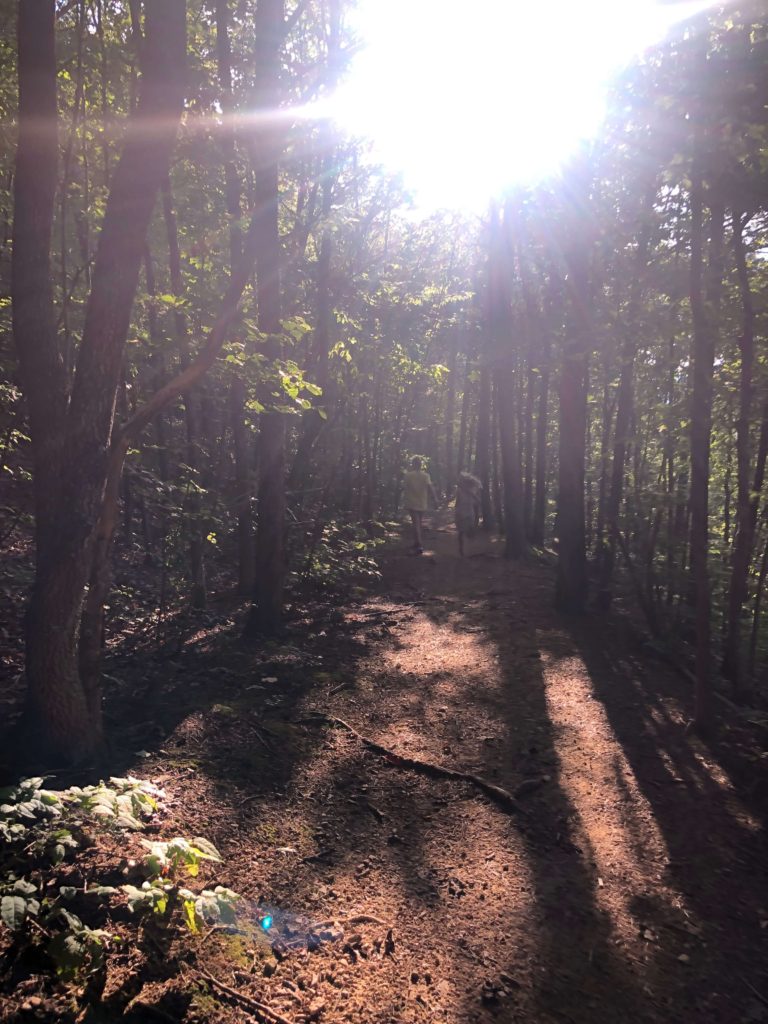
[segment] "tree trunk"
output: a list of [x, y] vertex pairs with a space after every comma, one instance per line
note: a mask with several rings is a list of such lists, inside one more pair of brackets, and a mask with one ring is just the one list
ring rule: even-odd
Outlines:
[[449, 344], [448, 373], [448, 387], [446, 399], [445, 422], [445, 492], [448, 496], [455, 486], [457, 474], [454, 462], [455, 456], [455, 426], [456, 402], [456, 382], [458, 337], [457, 328], [451, 332]]
[[472, 447], [467, 445], [472, 384], [471, 377], [471, 361], [468, 354], [465, 359], [465, 368], [460, 419], [458, 446], [456, 465], [456, 475], [464, 470], [465, 454]]
[[758, 452], [758, 462], [754, 487], [750, 479], [751, 458], [750, 445], [750, 430], [753, 388], [752, 377], [754, 365], [754, 309], [742, 233], [744, 224], [741, 211], [733, 210], [733, 249], [742, 306], [742, 328], [739, 344], [741, 357], [738, 418], [736, 424], [737, 470], [737, 525], [728, 598], [726, 630], [724, 641], [723, 672], [732, 684], [735, 697], [740, 700], [747, 699], [750, 689], [749, 680], [743, 672], [741, 635], [743, 607], [747, 597], [748, 577], [752, 553], [758, 506], [765, 465], [765, 448]]
[[762, 599], [765, 585], [766, 576], [768, 572], [768, 535], [767, 533], [760, 563], [754, 601], [748, 660], [748, 670], [750, 676], [754, 676], [760, 620]]
[[[259, 434], [260, 468], [258, 499], [256, 578], [253, 602], [246, 627], [247, 635], [275, 635], [282, 628], [284, 579], [285, 479], [285, 416], [273, 409], [262, 414]], [[280, 272], [281, 250], [278, 221], [279, 205], [279, 162], [282, 149], [282, 129], [274, 117], [257, 134], [254, 150], [256, 163], [255, 180], [255, 204], [258, 221], [256, 260], [259, 330], [268, 338], [263, 347], [264, 355], [273, 363], [282, 357], [281, 322], [282, 313]], [[256, 110], [275, 112], [280, 106], [280, 60], [283, 23], [283, 0], [259, 0], [256, 15], [256, 51], [255, 56]]]
[[[241, 213], [241, 188], [235, 161], [236, 156], [234, 122], [235, 110], [232, 92], [231, 51], [229, 35], [229, 0], [216, 0], [216, 51], [223, 118], [224, 122], [220, 136], [224, 167], [225, 195], [229, 223], [230, 267], [234, 273], [243, 256], [243, 241], [240, 223]], [[235, 370], [232, 375], [229, 398], [234, 447], [236, 500], [238, 568], [238, 593], [252, 594], [254, 583], [254, 558], [251, 507], [251, 447], [245, 420], [246, 385], [240, 374]]]
[[531, 543], [540, 547], [544, 544], [545, 534], [547, 490], [547, 448], [548, 436], [551, 341], [549, 327], [545, 326], [539, 362], [539, 379], [538, 410], [536, 420], [536, 451], [534, 508], [531, 535]]
[[[703, 182], [699, 156], [695, 154], [691, 176], [691, 225], [690, 300], [693, 328], [693, 389], [691, 423], [690, 542], [691, 572], [695, 601], [696, 656], [695, 660], [696, 690], [695, 725], [704, 733], [712, 727], [712, 714], [710, 590], [708, 568], [708, 503], [712, 406], [712, 383], [716, 329], [704, 295], [703, 240]], [[712, 208], [712, 245], [715, 246], [718, 233], [722, 234], [722, 212]]]
[[570, 306], [566, 337], [563, 344], [559, 381], [559, 448], [557, 522], [557, 532], [559, 543], [556, 588], [556, 605], [560, 611], [578, 614], [584, 610], [587, 597], [587, 576], [585, 542], [585, 448], [587, 405], [586, 385], [591, 318], [589, 312], [591, 305], [588, 264], [589, 258], [585, 243], [578, 248], [572, 248], [569, 254], [568, 276]]
[[[183, 73], [185, 50], [185, 6], [182, 0], [173, 0], [147, 11], [147, 34], [141, 92], [135, 113], [129, 119], [124, 144], [105, 211], [65, 429], [63, 419], [62, 369], [53, 337], [44, 336], [53, 318], [50, 291], [50, 233], [56, 169], [55, 57], [53, 43], [54, 4], [36, 0], [19, 6], [19, 61], [21, 93], [14, 236], [17, 241], [14, 275], [14, 327], [32, 424], [39, 423], [41, 410], [47, 407], [42, 430], [38, 426], [40, 473], [36, 473], [36, 493], [47, 492], [35, 512], [38, 522], [37, 570], [27, 625], [27, 674], [29, 716], [46, 742], [46, 757], [74, 762], [89, 758], [102, 743], [101, 696], [97, 678], [82, 677], [78, 663], [81, 612], [91, 567], [92, 546], [107, 477], [108, 455], [117, 391], [121, 379], [123, 352], [148, 226], [160, 182], [167, 171], [183, 103]], [[50, 425], [56, 420], [56, 460], [52, 463]], [[30, 315], [30, 301], [38, 306], [38, 313]], [[28, 288], [35, 279], [34, 295]]]
[[616, 409], [616, 415], [610, 485], [606, 506], [606, 525], [608, 532], [607, 542], [600, 560], [599, 605], [605, 609], [610, 607], [612, 599], [612, 585], [620, 512], [623, 490], [626, 455], [633, 412], [633, 388], [634, 366], [639, 340], [637, 336], [637, 326], [641, 307], [650, 239], [650, 212], [656, 192], [655, 182], [645, 201], [642, 213], [643, 220], [639, 231], [634, 270], [627, 307], [625, 332], [621, 345], [621, 367]]
[[498, 369], [499, 418], [504, 490], [504, 512], [505, 558], [516, 559], [521, 557], [525, 549], [525, 540], [523, 510], [523, 495], [520, 453], [516, 428], [514, 394], [515, 384], [513, 368], [508, 363]]
[[482, 529], [489, 534], [494, 528], [494, 520], [491, 497], [490, 484], [490, 433], [491, 397], [491, 383], [489, 367], [485, 363], [480, 370], [480, 379], [479, 400], [476, 448], [475, 471], [482, 483], [481, 505], [482, 517]]
[[[200, 447], [201, 431], [200, 395], [190, 390], [184, 396], [184, 414], [186, 438], [186, 462], [192, 477], [192, 486], [186, 500], [186, 525], [188, 540], [190, 603], [193, 608], [204, 609], [207, 602], [207, 595], [201, 501], [197, 488], [200, 483], [201, 453]], [[162, 203], [168, 248], [171, 293], [181, 300], [185, 291], [183, 281], [176, 215], [174, 209], [170, 178], [167, 174], [162, 185]], [[184, 310], [177, 306], [174, 310], [174, 326], [181, 367], [186, 370], [190, 365], [191, 357], [187, 320]]]

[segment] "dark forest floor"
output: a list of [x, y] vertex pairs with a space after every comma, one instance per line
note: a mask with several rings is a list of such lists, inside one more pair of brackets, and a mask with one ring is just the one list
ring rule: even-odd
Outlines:
[[[382, 557], [382, 576], [341, 606], [306, 608], [282, 643], [251, 650], [236, 639], [239, 608], [226, 608], [162, 660], [114, 649], [109, 669], [132, 693], [115, 706], [127, 755], [111, 771], [150, 778], [165, 788], [168, 799], [160, 834], [205, 835], [219, 847], [225, 863], [202, 874], [246, 897], [240, 934], [212, 931], [197, 939], [119, 923], [129, 942], [111, 955], [102, 1011], [91, 1020], [234, 1022], [262, 1018], [204, 980], [200, 968], [291, 1022], [570, 1022], [768, 1022], [768, 861], [765, 837], [768, 760], [756, 734], [734, 719], [724, 723], [717, 743], [709, 746], [686, 732], [690, 684], [646, 653], [622, 616], [565, 620], [552, 612], [553, 570], [536, 562], [509, 565], [494, 542], [475, 540], [478, 556], [459, 561], [452, 529], [429, 531], [425, 556], [412, 557], [393, 539]], [[511, 791], [530, 779], [519, 815], [501, 809], [467, 783], [429, 777], [370, 751], [345, 730], [303, 721], [310, 709], [339, 717], [395, 752], [476, 773]], [[40, 987], [34, 977], [0, 999], [3, 1019], [54, 1019], [54, 1002], [19, 1010]], [[269, 935], [247, 927], [268, 911], [275, 920]], [[110, 855], [106, 839], [90, 858]]]

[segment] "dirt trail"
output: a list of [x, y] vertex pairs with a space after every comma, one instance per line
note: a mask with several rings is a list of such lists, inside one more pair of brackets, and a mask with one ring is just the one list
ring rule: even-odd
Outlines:
[[[256, 655], [202, 634], [178, 662], [179, 694], [205, 679], [207, 690], [197, 710], [181, 712], [163, 746], [142, 770], [168, 784], [180, 828], [209, 836], [228, 858], [220, 879], [248, 896], [254, 920], [268, 911], [275, 918], [270, 937], [211, 935], [198, 962], [222, 981], [295, 1021], [351, 1022], [510, 1021], [543, 1022], [768, 1022], [768, 924], [763, 791], [751, 786], [754, 752], [735, 730], [726, 749], [712, 750], [686, 734], [687, 683], [639, 653], [638, 644], [619, 618], [568, 622], [552, 612], [552, 572], [537, 564], [505, 564], [495, 543], [476, 540], [480, 556], [458, 561], [452, 530], [429, 531], [425, 556], [409, 557], [394, 543], [383, 559], [383, 580], [325, 620], [302, 623], [291, 641]], [[397, 753], [479, 774], [511, 791], [533, 779], [523, 815], [507, 814], [468, 784], [431, 778], [388, 762], [346, 732], [301, 721], [311, 709], [340, 717]], [[186, 1020], [243, 1020], [248, 1014], [219, 994], [217, 1001], [197, 995], [186, 1008]], [[337, 918], [342, 924], [322, 927], [316, 941], [311, 925]], [[218, 701], [209, 700], [214, 677]]]

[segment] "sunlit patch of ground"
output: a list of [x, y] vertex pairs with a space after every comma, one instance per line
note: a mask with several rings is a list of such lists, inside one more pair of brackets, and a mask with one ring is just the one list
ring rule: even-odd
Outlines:
[[[742, 916], [753, 899], [751, 883], [740, 884], [735, 872], [721, 876], [729, 907], [720, 908], [706, 872], [731, 864], [747, 831], [747, 809], [716, 757], [685, 734], [684, 699], [657, 691], [638, 667], [595, 659], [584, 640], [551, 612], [551, 577], [537, 565], [510, 565], [499, 558], [457, 560], [453, 535], [430, 535], [431, 560], [390, 552], [377, 593], [339, 609], [307, 640], [241, 655], [228, 695], [181, 716], [165, 746], [179, 832], [207, 834], [227, 858], [216, 879], [245, 894], [250, 911], [274, 910], [277, 932], [290, 940], [313, 922], [337, 920], [340, 930], [313, 952], [299, 945], [277, 958], [268, 940], [235, 948], [230, 938], [211, 936], [205, 949], [216, 975], [294, 1020], [318, 1019], [322, 1024], [489, 1024], [493, 1021], [533, 1024], [651, 1024], [686, 1019], [704, 1024], [741, 1024], [740, 982], [735, 997], [720, 965], [734, 958], [760, 989], [748, 964], [761, 930], [741, 941]], [[510, 789], [527, 780], [546, 780], [522, 799], [526, 815], [508, 815], [465, 783], [428, 777], [390, 763], [343, 730], [306, 722], [312, 708], [344, 719], [365, 735], [405, 755], [472, 771]], [[383, 943], [391, 927], [395, 949], [385, 954]], [[377, 920], [344, 924], [361, 913]], [[242, 1018], [231, 1008], [227, 1024]], [[492, 555], [499, 546], [482, 538]], [[694, 844], [685, 829], [698, 829]]]
[[643, 929], [643, 923], [631, 909], [634, 896], [655, 888], [666, 899], [680, 906], [681, 896], [665, 888], [660, 867], [668, 861], [668, 850], [649, 803], [641, 791], [631, 767], [609, 723], [602, 703], [596, 698], [587, 668], [579, 657], [556, 657], [546, 652], [542, 656], [548, 713], [555, 729], [555, 748], [559, 764], [559, 783], [573, 805], [577, 818], [572, 824], [572, 839], [581, 848], [593, 880], [595, 903], [609, 914], [616, 932], [625, 940], [633, 940]]

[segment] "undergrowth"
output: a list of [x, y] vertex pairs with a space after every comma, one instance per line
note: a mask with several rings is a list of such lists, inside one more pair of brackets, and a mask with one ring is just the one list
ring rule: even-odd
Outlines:
[[128, 859], [122, 872], [134, 882], [114, 886], [97, 878], [82, 886], [62, 884], [68, 862], [77, 858], [78, 852], [93, 844], [95, 833], [109, 831], [122, 836], [142, 830], [161, 808], [164, 792], [150, 782], [128, 776], [85, 787], [74, 786], [61, 790], [46, 789], [44, 777], [26, 778], [17, 785], [0, 790], [0, 915], [3, 926], [13, 934], [12, 951], [17, 960], [32, 951], [41, 954], [48, 969], [64, 981], [91, 979], [102, 973], [109, 945], [121, 942], [120, 936], [105, 926], [121, 905], [131, 913], [152, 914], [166, 928], [182, 922], [190, 932], [197, 933], [204, 923], [234, 924], [238, 894], [222, 886], [194, 892], [179, 883], [183, 877], [197, 878], [203, 861], [222, 862], [219, 852], [203, 837], [141, 840], [146, 853], [139, 859]]

